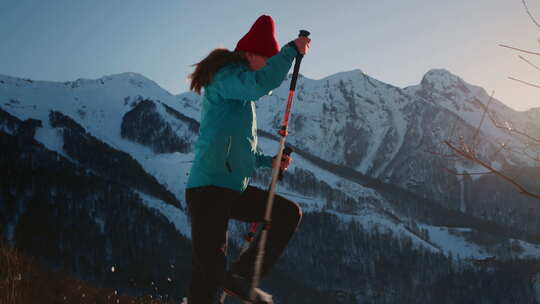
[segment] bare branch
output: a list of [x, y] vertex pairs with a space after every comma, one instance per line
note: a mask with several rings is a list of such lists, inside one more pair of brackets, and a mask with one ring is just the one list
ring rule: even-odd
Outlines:
[[529, 51], [513, 47], [501, 44], [499, 44], [499, 46], [511, 49], [522, 52], [534, 55], [539, 55], [540, 57], [540, 53]]
[[[501, 147], [494, 155], [493, 153], [493, 157], [503, 149], [513, 154], [518, 154], [523, 156], [533, 161], [538, 162], [540, 163], [540, 158], [532, 155], [528, 153], [528, 147], [523, 148], [523, 150], [521, 150], [515, 149], [503, 143], [502, 145], [501, 143]], [[531, 146], [530, 144], [526, 143], [524, 144], [527, 146]], [[536, 152], [539, 153], [540, 153], [540, 152]]]
[[540, 139], [533, 137], [524, 132], [511, 127], [510, 125], [509, 125], [505, 127], [503, 126], [502, 128], [500, 125], [496, 125], [496, 127], [505, 129], [512, 133], [519, 135], [533, 142], [540, 143]]
[[483, 161], [477, 158], [475, 154], [471, 152], [467, 152], [467, 150], [463, 150], [458, 148], [448, 141], [443, 141], [447, 146], [458, 154], [463, 156], [465, 158], [473, 161], [482, 166], [494, 174], [500, 177], [508, 182], [518, 189], [519, 192], [525, 195], [538, 199], [540, 199], [540, 195], [530, 192], [512, 178], [507, 176]]
[[540, 68], [525, 58], [520, 55], [518, 55], [518, 57], [533, 67], [539, 71], [540, 71]]
[[506, 150], [507, 145], [505, 144], [507, 143], [502, 143], [501, 142], [500, 147], [492, 156], [493, 157], [497, 156], [502, 150]]
[[510, 79], [524, 84], [530, 86], [537, 88], [540, 88], [540, 86], [538, 85], [537, 85], [521, 80], [511, 77], [507, 77]]
[[[529, 126], [519, 124], [517, 128], [523, 128], [523, 130], [516, 129], [510, 122], [499, 118], [504, 115], [489, 109], [493, 99], [494, 91], [485, 105], [479, 101], [478, 102], [483, 109], [482, 116], [474, 133], [470, 142], [462, 136], [453, 142], [449, 140], [442, 141], [448, 146], [450, 153], [443, 149], [446, 154], [452, 154], [452, 151], [457, 156], [481, 166], [488, 171], [486, 172], [467, 173], [467, 172], [460, 173], [448, 168], [443, 168], [447, 171], [457, 176], [494, 174], [517, 189], [520, 193], [536, 199], [540, 199], [540, 193], [533, 193], [527, 190], [525, 184], [521, 182], [522, 176], [528, 172], [522, 169], [510, 170], [495, 168], [489, 160], [484, 161], [477, 150], [480, 144], [479, 136], [487, 114], [495, 127], [508, 134], [511, 137], [499, 145], [490, 158], [491, 160], [504, 150], [509, 155], [520, 155], [522, 160], [531, 160], [540, 162], [540, 138], [536, 138], [527, 134]], [[517, 48], [509, 45], [499, 44], [499, 46], [523, 53], [540, 56], [540, 53], [535, 51]], [[540, 29], [540, 24], [530, 11], [526, 0], [521, 1], [531, 21]], [[509, 79], [534, 88], [540, 88], [540, 84], [536, 84], [512, 77], [508, 77]], [[526, 58], [518, 54], [518, 58], [522, 60], [540, 72], [540, 66], [536, 65]], [[513, 142], [516, 146], [512, 147]], [[536, 40], [540, 43], [540, 39]]]
[[441, 151], [442, 152], [437, 151], [435, 151], [439, 149], [434, 149], [434, 147], [429, 147], [423, 150], [424, 153], [428, 153], [433, 155], [440, 156], [447, 159], [454, 159], [456, 160], [460, 158], [461, 157], [453, 153], [451, 154], [446, 154], [445, 152]]
[[[529, 154], [529, 150], [528, 152], [526, 147], [520, 154], [524, 155], [526, 157], [531, 160], [535, 162], [540, 162], [540, 158], [538, 156], [538, 152], [536, 152], [537, 154], [537, 156], [536, 156]], [[534, 154], [534, 151], [533, 152]]]
[[522, 2], [526, 12], [529, 16], [531, 20], [536, 26], [540, 28], [540, 25], [533, 16], [530, 11], [527, 5], [525, 0], [522, 0]]
[[[513, 133], [522, 136], [531, 141], [535, 143], [540, 144], [540, 139], [529, 135], [525, 132], [518, 130], [514, 128], [507, 122], [501, 123], [492, 113], [488, 111], [488, 114], [494, 126], [500, 129], [508, 131], [509, 133]], [[487, 109], [485, 105], [484, 105], [480, 102], [479, 104], [486, 109]]]

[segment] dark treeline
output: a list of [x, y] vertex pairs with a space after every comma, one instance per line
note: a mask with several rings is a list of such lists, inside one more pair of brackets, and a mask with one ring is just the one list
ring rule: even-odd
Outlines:
[[165, 111], [179, 120], [174, 129], [171, 124], [163, 120], [163, 116], [157, 111], [157, 106], [161, 106], [161, 104], [156, 105], [154, 101], [146, 99], [141, 99], [132, 104], [133, 108], [123, 116], [120, 132], [122, 137], [149, 147], [156, 153], [169, 153], [176, 152], [187, 153], [191, 151], [192, 147], [192, 140], [185, 133], [183, 137], [179, 137], [178, 132], [178, 128], [189, 128], [189, 133], [192, 134], [199, 130], [189, 120], [169, 107]]
[[[523, 239], [535, 244], [539, 241], [534, 235], [513, 229], [509, 227], [455, 210], [446, 208], [429, 200], [387, 184], [381, 182], [377, 187], [378, 192], [392, 207], [396, 213], [406, 217], [408, 221], [421, 222], [437, 226], [471, 228], [484, 236], [501, 241], [508, 238]], [[280, 186], [311, 197], [316, 197], [325, 202], [325, 208], [349, 214], [355, 214], [368, 204], [386, 214], [391, 218], [399, 221], [396, 216], [387, 212], [380, 206], [380, 202], [376, 199], [371, 197], [359, 198], [352, 198], [339, 189], [331, 187], [326, 181], [322, 180], [311, 171], [299, 168], [295, 168], [286, 172], [283, 181]], [[269, 173], [260, 169], [254, 176], [254, 180], [263, 184], [270, 184]]]
[[[0, 235], [16, 248], [54, 269], [59, 269], [89, 281], [99, 287], [114, 288], [134, 295], [143, 294], [164, 295], [179, 298], [185, 294], [190, 271], [190, 241], [176, 230], [175, 226], [158, 211], [146, 207], [137, 193], [131, 188], [109, 176], [100, 176], [46, 148], [31, 137], [14, 136], [0, 130], [0, 143], [2, 150], [0, 157], [0, 170], [2, 174], [0, 181]], [[21, 128], [25, 123], [14, 121]]]
[[[485, 231], [502, 236], [523, 239], [529, 242], [538, 243], [540, 232], [540, 206], [535, 199], [522, 195], [513, 187], [496, 176], [485, 175], [474, 181], [470, 177], [464, 181], [464, 199], [467, 206], [465, 213], [459, 210], [459, 184], [447, 182], [439, 191], [444, 191], [435, 196], [425, 195], [433, 191], [432, 185], [426, 184], [411, 188], [404, 188], [394, 183], [377, 180], [346, 166], [335, 164], [309, 153], [291, 144], [286, 144], [293, 148], [294, 152], [318, 167], [326, 170], [338, 176], [368, 188], [374, 189], [393, 205], [396, 212], [414, 217], [420, 221], [435, 225], [458, 227], [468, 227]], [[540, 188], [539, 178], [540, 174], [539, 168], [512, 168], [508, 166], [504, 168], [510, 176], [521, 176], [520, 180], [531, 192]], [[450, 166], [440, 159], [435, 159], [430, 162], [426, 162], [422, 166], [440, 168], [436, 178], [440, 180], [450, 181], [449, 174], [442, 169]], [[262, 130], [258, 130], [259, 136], [275, 140], [279, 140], [277, 136]], [[318, 187], [321, 182], [317, 181], [300, 188], [313, 187]], [[322, 192], [326, 191], [323, 185]]]
[[[517, 260], [497, 261], [483, 267], [477, 267], [466, 264], [461, 260], [418, 247], [409, 238], [397, 237], [390, 232], [376, 229], [366, 229], [358, 222], [340, 220], [337, 216], [323, 212], [305, 214], [299, 231], [278, 267], [281, 271], [285, 271], [292, 277], [286, 281], [278, 280], [267, 283], [269, 287], [277, 291], [288, 290], [289, 281], [300, 281], [315, 289], [332, 291], [336, 298], [335, 303], [503, 303], [535, 303], [535, 293], [532, 287], [533, 276], [540, 270], [540, 260]], [[283, 303], [295, 303], [287, 301]]]
[[[292, 280], [270, 280], [267, 286], [277, 291], [289, 290], [294, 298], [308, 295], [293, 291], [290, 281], [303, 282], [314, 289], [328, 291], [340, 303], [529, 303], [535, 303], [532, 282], [533, 275], [540, 270], [540, 260], [510, 260], [494, 262], [487, 267], [477, 267], [466, 263], [459, 257], [449, 257], [441, 253], [418, 248], [411, 239], [399, 237], [387, 231], [366, 229], [359, 223], [339, 220], [336, 216], [323, 212], [305, 214], [300, 229], [276, 271], [276, 278], [285, 272], [292, 276]], [[469, 227], [477, 229], [463, 236], [492, 250], [492, 244], [507, 243], [504, 238], [513, 234], [503, 227], [436, 205], [423, 205], [427, 210], [420, 210], [422, 201], [406, 205], [405, 198], [399, 199], [394, 198], [394, 205], [402, 212], [413, 216], [422, 213], [420, 218], [432, 223], [449, 224], [447, 217], [457, 214], [461, 217], [450, 223], [458, 227]], [[368, 203], [377, 204], [376, 200], [365, 201], [353, 199], [319, 179], [309, 171], [296, 168], [286, 174], [281, 187], [292, 189], [307, 196], [314, 196], [326, 201], [325, 210], [354, 214]], [[420, 238], [429, 242], [429, 235], [416, 225], [416, 220], [404, 224]], [[255, 180], [263, 184], [270, 182], [267, 174], [263, 172], [255, 175]], [[399, 219], [391, 214], [387, 215], [398, 223]], [[502, 256], [509, 253], [500, 251]]]
[[157, 181], [155, 177], [147, 173], [144, 169], [132, 156], [125, 152], [113, 148], [99, 140], [83, 129], [79, 124], [69, 117], [59, 112], [51, 111], [49, 115], [49, 119], [52, 126], [62, 131], [63, 139], [63, 150], [73, 159], [86, 168], [91, 170], [101, 175], [106, 176], [115, 181], [140, 190], [161, 199], [166, 202], [174, 206], [180, 206], [179, 202], [173, 194]]

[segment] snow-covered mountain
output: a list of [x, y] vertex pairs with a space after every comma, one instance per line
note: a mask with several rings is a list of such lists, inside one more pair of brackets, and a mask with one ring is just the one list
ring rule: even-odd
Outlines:
[[[490, 257], [540, 257], [540, 247], [532, 243], [530, 235], [539, 232], [540, 227], [517, 222], [540, 212], [527, 198], [518, 198], [508, 207], [507, 198], [516, 196], [510, 187], [501, 186], [487, 198], [476, 192], [484, 186], [499, 184], [488, 176], [466, 180], [444, 172], [443, 167], [471, 172], [477, 168], [463, 160], [447, 159], [429, 152], [442, 151], [441, 142], [457, 134], [471, 139], [482, 117], [482, 109], [477, 102], [486, 104], [490, 97], [481, 88], [475, 87], [444, 70], [433, 70], [427, 73], [419, 86], [400, 89], [372, 78], [356, 69], [317, 80], [299, 77], [288, 142], [296, 148], [294, 163], [279, 190], [280, 194], [300, 203], [306, 212], [330, 214], [337, 217], [341, 226], [359, 222], [365, 231], [384, 231], [399, 239], [411, 239], [413, 247], [433, 253], [479, 259]], [[200, 97], [191, 93], [172, 95], [152, 81], [137, 73], [123, 73], [94, 80], [84, 79], [62, 83], [39, 81], [0, 75], [0, 131], [8, 138], [26, 136], [23, 142], [57, 154], [56, 160], [86, 168], [85, 176], [96, 176], [122, 185], [144, 206], [162, 218], [162, 225], [172, 225], [178, 234], [189, 237], [187, 218], [184, 208], [184, 188], [193, 154], [192, 147], [198, 132]], [[261, 131], [260, 145], [267, 154], [273, 154], [278, 144], [272, 136], [280, 123], [288, 93], [288, 80], [281, 87], [257, 102], [258, 124]], [[494, 164], [519, 164], [523, 161], [509, 154], [491, 155], [500, 140], [513, 140], [500, 130], [485, 122], [481, 130], [480, 153]], [[540, 130], [536, 110], [517, 113], [495, 99], [489, 105], [493, 112], [531, 130]], [[17, 229], [30, 203], [17, 203], [15, 209], [0, 208], [7, 229], [0, 230], [12, 243], [17, 240]], [[89, 216], [103, 234], [112, 224], [113, 216]], [[263, 172], [253, 182], [264, 189], [268, 179]], [[90, 208], [106, 213], [106, 206]], [[237, 234], [243, 229], [234, 225], [231, 230]], [[486, 236], [492, 238], [488, 243], [477, 240]], [[495, 218], [508, 212], [507, 219]], [[115, 162], [119, 164], [119, 172], [113, 170]], [[144, 181], [129, 176], [144, 176]], [[109, 244], [106, 251], [114, 250]]]
[[[475, 146], [479, 157], [495, 168], [503, 169], [530, 164], [531, 160], [515, 151], [530, 149], [516, 137], [495, 126], [492, 120], [488, 118], [482, 105], [489, 107], [490, 115], [520, 130], [527, 130], [531, 135], [540, 137], [540, 120], [536, 119], [534, 110], [520, 113], [509, 108], [495, 98], [491, 98], [482, 88], [471, 85], [446, 70], [430, 70], [423, 78], [420, 85], [402, 89], [389, 85], [365, 75], [359, 69], [333, 75], [320, 80], [312, 80], [301, 76], [298, 82], [294, 112], [291, 119], [289, 142], [300, 150], [336, 165], [352, 169], [371, 178], [397, 186], [438, 202], [447, 208], [460, 210], [478, 217], [490, 220], [499, 220], [505, 224], [535, 234], [540, 232], [534, 223], [523, 224], [532, 211], [535, 216], [540, 215], [534, 200], [521, 196], [514, 190], [504, 185], [494, 187], [493, 193], [482, 190], [498, 182], [492, 175], [474, 175], [486, 169], [462, 158], [450, 157], [451, 151], [442, 141], [458, 142], [462, 138], [470, 145]], [[270, 95], [257, 101], [259, 128], [273, 134], [280, 124], [288, 92], [288, 86], [287, 81]], [[178, 111], [195, 109], [200, 102], [200, 97], [187, 93], [179, 95], [180, 103], [186, 105]], [[450, 174], [448, 170], [471, 175], [465, 177]], [[532, 172], [530, 176], [521, 176], [526, 180], [530, 180], [539, 173]], [[501, 216], [501, 212], [513, 214], [513, 218]], [[514, 150], [500, 149], [502, 143]]]
[[[483, 89], [469, 85], [459, 78], [444, 70], [432, 70], [425, 75], [420, 85], [402, 90], [374, 79], [357, 70], [336, 74], [320, 80], [312, 80], [300, 76], [288, 142], [304, 152], [338, 165], [350, 168], [369, 177], [396, 184], [409, 190], [420, 185], [426, 188], [446, 186], [458, 178], [441, 172], [442, 166], [466, 168], [471, 165], [459, 159], [449, 163], [429, 154], [428, 148], [433, 148], [452, 135], [445, 132], [454, 120], [463, 119], [458, 126], [455, 121], [453, 128], [472, 132], [481, 119], [483, 109], [474, 103], [480, 102], [487, 104], [489, 97]], [[137, 73], [124, 73], [104, 77], [96, 80], [84, 79], [62, 83], [36, 81], [5, 76], [0, 77], [2, 108], [22, 120], [30, 118], [43, 121], [44, 125], [36, 130], [36, 139], [52, 150], [69, 157], [62, 148], [62, 139], [57, 129], [50, 125], [49, 111], [58, 111], [73, 119], [88, 132], [111, 147], [129, 154], [174, 195], [183, 202], [184, 185], [192, 156], [191, 148], [198, 131], [197, 119], [200, 108], [200, 97], [189, 92], [174, 97], [152, 81]], [[327, 171], [300, 157], [295, 157], [295, 166], [313, 173], [332, 187], [346, 188], [344, 193], [359, 201], [377, 200], [377, 206], [389, 207], [376, 191], [338, 176], [329, 177]], [[259, 128], [273, 134], [280, 123], [288, 90], [288, 81], [257, 103]], [[494, 100], [490, 106], [502, 116], [516, 118], [517, 122], [531, 124], [538, 128], [538, 123]], [[507, 135], [486, 122], [481, 129], [488, 141]], [[276, 143], [264, 138], [260, 144], [270, 155]], [[321, 208], [322, 202], [312, 202], [307, 208]], [[495, 151], [494, 146], [488, 146], [485, 151]], [[441, 195], [450, 196], [443, 189]], [[180, 226], [181, 231], [186, 232], [187, 228]]]

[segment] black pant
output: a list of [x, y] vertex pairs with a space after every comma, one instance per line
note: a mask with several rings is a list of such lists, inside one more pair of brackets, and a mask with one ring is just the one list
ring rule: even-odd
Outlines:
[[[189, 304], [200, 304], [215, 303], [217, 291], [224, 277], [226, 264], [227, 225], [230, 218], [246, 222], [263, 222], [269, 192], [250, 186], [242, 193], [229, 189], [213, 186], [186, 189], [186, 199], [191, 219], [192, 247], [193, 252], [192, 271], [192, 278], [189, 299]], [[294, 233], [301, 219], [302, 214], [299, 205], [275, 194], [271, 219], [271, 229], [269, 230], [262, 267], [261, 277], [265, 275], [271, 266], [276, 262]], [[251, 280], [258, 246], [258, 237], [252, 245], [231, 268], [237, 273]]]

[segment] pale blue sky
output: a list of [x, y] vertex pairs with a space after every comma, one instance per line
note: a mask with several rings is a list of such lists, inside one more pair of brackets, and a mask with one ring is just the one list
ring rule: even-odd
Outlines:
[[[66, 81], [81, 78], [98, 78], [106, 75], [125, 72], [138, 72], [155, 81], [170, 92], [176, 94], [187, 90], [186, 76], [192, 69], [190, 65], [198, 61], [216, 47], [233, 48], [260, 14], [270, 14], [276, 20], [278, 40], [283, 45], [297, 36], [299, 28], [312, 31], [312, 49], [303, 61], [301, 71], [308, 78], [319, 79], [341, 71], [359, 69], [380, 80], [401, 87], [418, 84], [425, 72], [433, 68], [444, 68], [473, 84], [481, 85], [489, 92], [495, 89], [495, 96], [514, 109], [521, 110], [540, 106], [540, 89], [531, 88], [508, 79], [511, 75], [540, 85], [540, 73], [517, 57], [518, 53], [496, 46], [503, 43], [536, 51], [540, 49], [537, 39], [540, 31], [528, 18], [520, 0], [379, 0], [375, 1], [343, 0], [324, 1], [320, 0], [271, 1], [245, 0], [211, 1], [145, 0], [1, 0], [0, 13], [0, 74], [41, 80]], [[540, 2], [530, 3], [532, 12], [540, 16]], [[530, 60], [540, 65], [540, 57], [528, 56]]]

